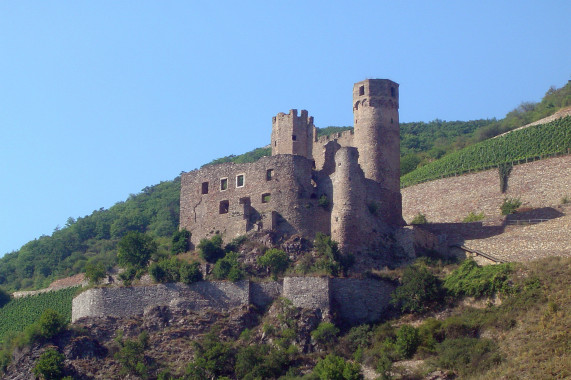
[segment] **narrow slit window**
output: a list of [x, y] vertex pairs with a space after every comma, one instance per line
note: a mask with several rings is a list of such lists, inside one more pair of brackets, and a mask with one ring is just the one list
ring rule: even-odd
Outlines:
[[229, 212], [229, 200], [222, 200], [224, 201], [220, 201], [219, 208], [219, 214], [225, 214]]
[[363, 96], [365, 94], [364, 87], [365, 86], [360, 86], [359, 89], [359, 96]]
[[396, 92], [394, 87], [391, 87], [391, 97], [395, 97], [396, 96]]
[[244, 175], [242, 174], [236, 176], [236, 186], [237, 188], [245, 186], [244, 185]]
[[204, 182], [202, 183], [201, 194], [208, 194], [209, 183], [208, 182]]
[[272, 169], [268, 169], [266, 172], [266, 181], [270, 181], [273, 177], [274, 173], [274, 170]]
[[262, 195], [262, 203], [269, 203], [271, 198], [271, 194], [269, 193], [265, 193], [263, 194]]
[[296, 135], [292, 135], [292, 141], [296, 141]]
[[220, 181], [220, 190], [222, 191], [227, 190], [228, 186], [228, 179], [226, 178], [222, 178]]

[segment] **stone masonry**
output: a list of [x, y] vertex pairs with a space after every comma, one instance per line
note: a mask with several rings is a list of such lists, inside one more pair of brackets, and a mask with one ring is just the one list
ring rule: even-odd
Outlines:
[[202, 281], [189, 285], [179, 284], [161, 284], [146, 286], [92, 288], [75, 297], [72, 304], [72, 323], [84, 317], [129, 317], [144, 314], [150, 307], [163, 306], [182, 308], [195, 311], [206, 310], [227, 311], [236, 307], [252, 304], [262, 308], [266, 307], [277, 298], [282, 296], [291, 300], [294, 306], [322, 311], [322, 317], [330, 317], [333, 311], [340, 321], [351, 323], [367, 323], [379, 320], [387, 308], [390, 295], [394, 290], [394, 285], [388, 282], [374, 279], [363, 279], [316, 277], [284, 277], [283, 283], [278, 281], [255, 283], [247, 280], [234, 283], [226, 281]]
[[183, 174], [180, 201], [180, 227], [192, 232], [191, 243], [195, 245], [202, 239], [220, 233], [224, 241], [259, 230], [272, 230], [285, 237], [297, 234], [312, 240], [317, 232], [330, 234], [343, 250], [357, 253], [374, 247], [381, 235], [393, 232], [403, 225], [399, 184], [400, 166], [398, 103], [398, 83], [383, 79], [373, 79], [355, 83], [353, 91], [354, 130], [319, 138], [312, 119], [304, 109], [299, 116], [297, 110], [291, 110], [288, 114], [280, 113], [272, 119], [271, 156], [265, 157], [254, 163], [242, 164], [225, 163], [206, 167]]

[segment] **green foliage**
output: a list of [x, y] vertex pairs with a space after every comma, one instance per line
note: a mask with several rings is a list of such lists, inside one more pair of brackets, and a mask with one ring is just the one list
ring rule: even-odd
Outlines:
[[202, 168], [206, 166], [224, 163], [230, 162], [237, 163], [249, 163], [254, 162], [258, 160], [262, 157], [271, 155], [271, 147], [266, 147], [264, 148], [257, 148], [249, 152], [239, 155], [231, 155], [224, 157], [216, 159], [202, 166]]
[[63, 376], [64, 364], [65, 356], [57, 351], [55, 348], [49, 348], [41, 354], [36, 364], [33, 369], [34, 376], [39, 376], [46, 380], [60, 380]]
[[568, 196], [566, 195], [561, 198], [561, 204], [567, 204], [571, 203], [571, 198]]
[[1, 308], [5, 305], [10, 302], [11, 298], [10, 294], [1, 288], [0, 289], [0, 308]]
[[14, 334], [23, 331], [29, 326], [36, 324], [45, 310], [52, 309], [56, 311], [58, 315], [62, 316], [63, 320], [68, 323], [71, 319], [71, 306], [73, 297], [76, 295], [78, 287], [75, 287], [46, 293], [14, 299], [0, 309], [0, 343], [5, 342], [5, 338], [8, 333]]
[[244, 273], [238, 260], [238, 255], [233, 252], [228, 252], [225, 257], [217, 261], [215, 265], [213, 270], [213, 274], [216, 279], [227, 279], [234, 282], [240, 280], [244, 277]]
[[153, 238], [148, 235], [139, 232], [131, 231], [124, 236], [117, 244], [117, 260], [120, 265], [124, 267], [132, 267], [138, 269], [145, 268], [152, 255], [157, 251], [157, 245]]
[[200, 251], [202, 258], [208, 262], [213, 263], [220, 259], [224, 257], [225, 253], [222, 247], [222, 239], [220, 235], [216, 234], [210, 239], [205, 238], [201, 240], [197, 247]]
[[502, 359], [496, 344], [492, 340], [483, 338], [477, 338], [463, 337], [455, 339], [447, 339], [437, 345], [438, 356], [436, 362], [439, 367], [457, 371], [462, 378], [469, 374], [473, 375], [500, 363]]
[[505, 162], [507, 163], [502, 163], [498, 165], [498, 169], [500, 184], [500, 189], [501, 193], [505, 193], [507, 190], [508, 186], [508, 182], [509, 176], [514, 165], [510, 162]]
[[410, 223], [411, 224], [427, 224], [428, 222], [428, 221], [425, 215], [419, 212], [412, 220]]
[[155, 282], [162, 283], [184, 282], [184, 283], [189, 284], [196, 282], [202, 279], [202, 275], [200, 271], [198, 263], [190, 263], [180, 260], [175, 257], [161, 260], [159, 262], [151, 264], [149, 268], [149, 273]]
[[442, 289], [441, 281], [429, 271], [426, 267], [418, 265], [411, 265], [404, 270], [403, 275], [401, 279], [401, 283], [393, 293], [391, 302], [400, 306], [401, 311], [406, 312], [420, 313], [428, 310], [443, 300], [444, 296]]
[[169, 237], [178, 229], [179, 219], [180, 177], [172, 181], [166, 181], [154, 186], [144, 188], [140, 194], [131, 196], [124, 202], [119, 202], [109, 209], [100, 209], [87, 216], [75, 219], [70, 217], [65, 226], [55, 230], [51, 236], [43, 236], [26, 244], [17, 251], [4, 255], [0, 260], [0, 285], [11, 291], [29, 288], [43, 288], [55, 279], [85, 272], [85, 265], [90, 261], [103, 263], [105, 267], [111, 267], [117, 264], [116, 249], [117, 240], [130, 231], [146, 232], [155, 237]]
[[396, 336], [396, 340], [395, 344], [397, 353], [403, 358], [408, 359], [412, 357], [415, 353], [420, 343], [420, 339], [419, 332], [415, 327], [408, 325], [403, 325], [397, 332]]
[[318, 200], [318, 206], [321, 207], [326, 210], [329, 210], [330, 206], [330, 202], [328, 198], [325, 194], [322, 194]]
[[91, 262], [85, 265], [85, 276], [88, 280], [90, 284], [94, 284], [96, 285], [100, 283], [106, 276], [106, 271], [104, 266], [101, 262], [95, 263]]
[[277, 348], [271, 348], [268, 344], [246, 346], [239, 349], [236, 355], [235, 373], [238, 379], [247, 379], [251, 380], [277, 378], [284, 373], [287, 368], [290, 361], [288, 353], [284, 350]]
[[364, 378], [360, 370], [360, 366], [356, 363], [351, 363], [340, 357], [333, 354], [329, 354], [324, 358], [318, 361], [314, 369], [314, 373], [322, 380], [360, 380]]
[[198, 281], [202, 280], [202, 275], [199, 264], [196, 262], [190, 263], [182, 262], [180, 266], [180, 271], [179, 269], [180, 277], [180, 281], [188, 285]]
[[529, 159], [533, 159], [557, 153], [565, 153], [571, 146], [571, 117], [567, 116], [547, 124], [534, 126], [512, 132], [503, 136], [478, 143], [456, 152], [451, 153], [438, 160], [423, 166], [401, 177], [401, 186], [406, 187], [422, 182], [452, 175], [460, 174], [470, 171], [484, 170], [504, 163], [519, 162], [524, 162]]
[[332, 344], [337, 340], [337, 336], [340, 330], [332, 323], [328, 322], [321, 322], [316, 329], [311, 332], [311, 336], [317, 343], [325, 346]]
[[414, 170], [418, 167], [422, 160], [421, 159], [418, 154], [408, 154], [403, 157], [401, 157], [400, 164], [400, 171], [401, 169], [400, 175], [402, 176]]
[[472, 211], [463, 219], [463, 222], [467, 223], [470, 222], [475, 222], [483, 220], [485, 217], [484, 213], [482, 212], [477, 214]]
[[233, 239], [224, 247], [224, 251], [228, 253], [229, 252], [238, 252], [239, 247], [245, 242], [247, 241], [247, 238], [244, 234]]
[[344, 273], [354, 264], [354, 256], [349, 254], [345, 255], [341, 254], [338, 247], [338, 243], [332, 240], [331, 237], [322, 233], [317, 233], [314, 242], [314, 246], [315, 250], [318, 255], [318, 258], [313, 267], [313, 271], [321, 271], [334, 276], [339, 275], [340, 270]]
[[455, 296], [471, 296], [475, 297], [490, 296], [500, 292], [509, 292], [509, 275], [512, 270], [511, 264], [500, 264], [496, 265], [480, 266], [473, 260], [467, 259], [453, 272], [444, 280], [444, 288], [451, 294]]
[[129, 373], [140, 376], [141, 378], [145, 379], [149, 377], [149, 370], [145, 361], [145, 351], [148, 347], [149, 343], [149, 337], [147, 332], [143, 331], [139, 336], [138, 339], [128, 340], [123, 340], [120, 334], [116, 340], [120, 348], [114, 357], [123, 367], [123, 374]]
[[504, 200], [500, 208], [502, 215], [508, 215], [514, 213], [522, 204], [521, 200], [518, 198], [504, 198]]
[[215, 330], [206, 335], [202, 342], [194, 342], [196, 352], [194, 361], [190, 362], [186, 369], [186, 379], [193, 380], [198, 380], [214, 378], [218, 378], [232, 372], [232, 354], [230, 345], [220, 341]]
[[190, 249], [190, 245], [191, 233], [185, 229], [177, 231], [173, 234], [172, 241], [171, 253], [175, 255], [181, 253], [186, 252]]
[[45, 339], [50, 339], [59, 333], [67, 324], [64, 317], [56, 311], [52, 309], [46, 309], [42, 314], [37, 324], [39, 337]]
[[277, 249], [273, 248], [266, 251], [264, 255], [258, 257], [257, 261], [259, 265], [268, 269], [272, 274], [275, 280], [277, 279], [277, 275], [282, 273], [288, 268], [289, 264], [289, 256], [284, 251]]

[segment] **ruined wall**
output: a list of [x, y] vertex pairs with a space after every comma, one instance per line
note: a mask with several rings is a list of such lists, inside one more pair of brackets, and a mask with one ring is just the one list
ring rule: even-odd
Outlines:
[[192, 310], [198, 310], [206, 308], [212, 308], [218, 310], [226, 310], [243, 305], [249, 304], [249, 281], [243, 281], [234, 283], [221, 281], [201, 281], [191, 285], [175, 284], [162, 284], [150, 286], [93, 288], [82, 293], [73, 299], [72, 306], [72, 322], [84, 317], [103, 317], [107, 316], [126, 317], [142, 314], [146, 308], [161, 305], [172, 305], [184, 302], [184, 306]]
[[253, 283], [248, 280], [234, 283], [223, 281], [202, 281], [191, 285], [177, 284], [163, 284], [133, 287], [110, 287], [89, 289], [74, 298], [72, 305], [72, 323], [84, 317], [129, 317], [143, 314], [146, 309], [157, 306], [181, 307], [196, 311], [209, 308], [214, 310], [221, 311], [249, 304], [265, 307], [278, 297], [282, 296], [291, 300], [294, 306], [304, 308], [321, 310], [323, 317], [329, 317], [333, 308], [340, 320], [349, 323], [358, 323], [371, 322], [380, 319], [388, 306], [389, 298], [394, 288], [389, 282], [372, 279], [365, 279], [314, 277], [285, 277], [282, 282], [277, 281]]
[[[316, 168], [318, 170], [324, 169], [325, 157], [326, 151], [326, 147], [329, 143], [334, 142], [340, 146], [338, 147], [348, 147], [355, 146], [353, 140], [355, 131], [351, 130], [344, 131], [325, 136], [321, 136], [315, 139], [312, 150], [313, 154], [313, 158], [315, 162]], [[332, 152], [332, 158], [335, 154], [336, 150]]]
[[496, 169], [455, 177], [451, 177], [423, 183], [405, 188], [401, 190], [403, 201], [403, 216], [409, 223], [417, 213], [422, 212], [430, 222], [458, 222], [463, 220], [469, 212], [483, 212], [488, 217], [500, 215], [500, 207], [505, 197], [519, 197], [523, 203], [523, 207], [542, 207], [559, 204], [562, 197], [571, 195], [571, 156], [567, 155], [514, 166], [509, 177], [507, 192], [503, 195], [500, 191], [498, 170]]
[[300, 116], [297, 116], [297, 109], [291, 109], [289, 114], [279, 113], [272, 120], [272, 131], [271, 138], [272, 156], [280, 154], [287, 154], [300, 155], [312, 160], [312, 149], [316, 131], [313, 122], [313, 117], [308, 117], [308, 111], [302, 110]]
[[389, 305], [391, 295], [395, 288], [395, 286], [388, 282], [371, 279], [346, 279], [334, 278], [330, 280], [330, 284], [332, 299], [332, 307], [341, 320], [350, 324], [367, 323], [378, 321], [386, 311]]
[[[192, 243], [196, 244], [203, 238], [211, 236], [216, 233], [221, 233], [225, 242], [253, 230], [272, 229], [285, 234], [299, 233], [309, 237], [313, 236], [315, 227], [310, 210], [317, 205], [317, 201], [311, 181], [312, 171], [312, 162], [304, 157], [289, 155], [277, 155], [279, 156], [264, 157], [254, 163], [240, 164], [228, 163], [209, 166], [182, 175], [181, 181], [180, 216], [180, 226], [190, 231]], [[225, 188], [221, 186], [222, 180], [226, 182]], [[243, 182], [239, 183], [239, 175]]]

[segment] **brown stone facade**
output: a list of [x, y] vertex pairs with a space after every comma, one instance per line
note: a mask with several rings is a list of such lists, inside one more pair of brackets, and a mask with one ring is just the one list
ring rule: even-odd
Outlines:
[[220, 233], [226, 242], [237, 236], [260, 230], [273, 230], [284, 236], [298, 234], [312, 240], [317, 232], [330, 234], [344, 250], [356, 252], [375, 246], [375, 237], [403, 225], [399, 184], [399, 155], [398, 84], [389, 80], [373, 79], [354, 84], [353, 109], [355, 120], [355, 130], [318, 138], [312, 117], [303, 109], [298, 117], [297, 110], [290, 110], [289, 114], [280, 113], [272, 119], [272, 156], [263, 158], [254, 163], [241, 164], [227, 163], [209, 166], [182, 175], [180, 227], [192, 232], [192, 243], [196, 244], [203, 238]]

